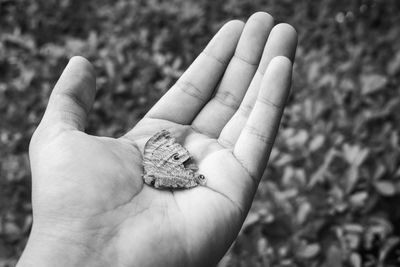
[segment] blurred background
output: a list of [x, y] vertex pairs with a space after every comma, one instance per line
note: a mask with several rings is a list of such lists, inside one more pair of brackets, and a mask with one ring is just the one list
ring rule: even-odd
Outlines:
[[44, 111], [51, 90], [67, 61], [72, 55], [82, 55], [88, 58], [96, 68], [98, 93], [88, 127], [88, 133], [109, 136], [119, 136], [132, 127], [183, 72], [223, 23], [232, 18], [244, 20], [255, 11], [267, 11], [279, 22], [290, 22], [299, 31], [299, 47], [297, 51], [293, 90], [267, 171], [261, 183], [253, 206], [239, 237], [219, 266], [321, 266], [325, 267], [400, 266], [400, 148], [399, 143], [400, 121], [400, 0], [224, 0], [131, 0], [0, 0], [0, 266], [13, 266], [24, 248], [32, 221], [30, 198], [30, 174], [27, 150], [30, 138]]

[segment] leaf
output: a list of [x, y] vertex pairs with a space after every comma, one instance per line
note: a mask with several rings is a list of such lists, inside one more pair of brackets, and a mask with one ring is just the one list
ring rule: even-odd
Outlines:
[[365, 160], [369, 154], [369, 149], [367, 148], [362, 148], [362, 147], [358, 145], [354, 145], [344, 144], [343, 147], [344, 158], [345, 158], [347, 162], [353, 166], [360, 166]]
[[297, 256], [304, 259], [309, 259], [313, 258], [318, 255], [321, 250], [320, 245], [316, 243], [312, 243], [314, 244], [309, 244], [302, 247], [301, 246], [297, 253]]
[[363, 226], [358, 224], [353, 223], [350, 223], [343, 225], [343, 230], [347, 232], [358, 233], [362, 233], [364, 230]]
[[396, 191], [396, 189], [393, 183], [389, 181], [376, 181], [375, 183], [374, 181], [374, 186], [378, 193], [382, 195], [383, 196], [391, 196], [395, 195]]
[[308, 187], [312, 188], [318, 183], [324, 181], [325, 177], [325, 175], [328, 171], [330, 165], [333, 160], [337, 154], [337, 151], [333, 148], [331, 148], [327, 154], [326, 153], [324, 161], [323, 163], [312, 175], [309, 181], [308, 186]]
[[378, 92], [379, 91], [385, 89], [386, 86], [388, 82], [388, 80], [385, 76], [378, 74], [363, 74], [365, 75], [361, 75], [360, 80], [361, 78], [361, 94], [363, 95], [367, 95]]
[[309, 69], [307, 73], [308, 75], [307, 80], [308, 80], [310, 84], [315, 83], [315, 82], [320, 75], [321, 69], [321, 62], [317, 61], [313, 61], [309, 66]]
[[342, 251], [335, 245], [331, 245], [328, 250], [327, 253], [326, 258], [327, 266], [330, 267], [341, 267], [343, 266], [342, 259]]
[[257, 241], [257, 250], [259, 255], [261, 255], [265, 254], [268, 248], [268, 242], [266, 238], [263, 237], [261, 238]]
[[352, 252], [354, 253], [351, 253], [349, 260], [352, 267], [361, 267], [362, 262], [361, 257], [358, 253]]
[[320, 134], [316, 136], [310, 141], [309, 146], [310, 151], [314, 151], [318, 150], [324, 145], [325, 141], [325, 136], [324, 136]]
[[260, 217], [259, 213], [250, 211], [245, 220], [243, 224], [242, 229], [245, 229], [255, 224], [260, 221]]
[[9, 221], [4, 223], [3, 228], [2, 230], [3, 234], [10, 236], [9, 237], [17, 239], [17, 237], [21, 234], [21, 230], [15, 222]]
[[368, 193], [364, 191], [360, 191], [362, 192], [358, 192], [350, 196], [350, 202], [353, 207], [361, 207], [365, 204], [368, 197]]
[[351, 166], [347, 172], [346, 187], [346, 192], [348, 193], [352, 192], [356, 185], [359, 179], [359, 169], [358, 167], [353, 165], [354, 166]]
[[309, 137], [309, 133], [305, 130], [300, 130], [288, 138], [287, 139], [286, 141], [289, 146], [296, 147], [303, 147], [304, 145], [307, 141]]
[[385, 242], [385, 243], [382, 247], [379, 254], [379, 266], [385, 266], [385, 261], [391, 250], [392, 251], [400, 242], [400, 238], [398, 237], [389, 237]]
[[391, 75], [395, 75], [399, 70], [400, 72], [400, 52], [399, 50], [389, 63], [387, 67], [387, 72]]
[[357, 250], [359, 248], [360, 244], [360, 235], [356, 233], [351, 233], [351, 232], [346, 234], [346, 240], [348, 247], [352, 250]]
[[303, 224], [307, 219], [309, 215], [312, 211], [312, 206], [307, 202], [302, 202], [299, 207], [296, 215], [298, 223], [301, 224]]

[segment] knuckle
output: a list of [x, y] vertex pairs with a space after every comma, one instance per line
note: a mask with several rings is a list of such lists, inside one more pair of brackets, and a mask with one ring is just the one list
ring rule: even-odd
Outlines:
[[253, 138], [260, 141], [265, 144], [269, 145], [273, 145], [274, 141], [274, 138], [270, 135], [260, 130], [255, 127], [248, 125], [247, 124], [244, 128], [245, 131]]
[[218, 56], [213, 54], [211, 51], [207, 51], [207, 49], [206, 49], [202, 51], [202, 55], [211, 59], [223, 66], [225, 66], [229, 63], [227, 61], [222, 58], [218, 57]]
[[179, 81], [173, 86], [175, 87], [179, 90], [186, 94], [198, 99], [202, 101], [206, 101], [206, 98], [205, 100], [201, 90], [198, 87], [191, 83], [186, 81]]
[[250, 114], [253, 108], [253, 106], [248, 104], [244, 104], [240, 105], [239, 109], [238, 109], [240, 113], [241, 115], [242, 113], [242, 116], [246, 118], [249, 117]]
[[231, 149], [234, 147], [234, 143], [230, 140], [226, 138], [219, 138], [218, 140], [219, 144], [226, 148]]
[[90, 108], [89, 106], [83, 98], [75, 92], [74, 91], [74, 90], [67, 89], [56, 93], [55, 95], [55, 99], [57, 99], [60, 101], [65, 101], [68, 103], [67, 104], [75, 106], [79, 109], [83, 111], [85, 115], [88, 115]]
[[214, 98], [217, 101], [223, 105], [235, 110], [239, 107], [240, 103], [240, 101], [237, 96], [230, 92], [226, 90], [222, 90], [218, 91]]
[[258, 66], [258, 60], [256, 59], [252, 59], [249, 57], [245, 55], [242, 55], [238, 53], [236, 53], [233, 58], [234, 59], [238, 60], [251, 67], [253, 67], [253, 68]]
[[251, 167], [250, 167], [248, 162], [239, 155], [238, 154], [234, 154], [236, 159], [244, 170], [248, 175], [254, 187], [256, 188], [258, 184], [259, 179], [257, 178], [258, 174], [254, 171], [253, 172]]
[[283, 109], [284, 107], [284, 105], [282, 105], [275, 103], [266, 97], [265, 96], [263, 97], [264, 96], [259, 96], [258, 99], [259, 102], [262, 103], [267, 106], [271, 108], [275, 111], [279, 111]]

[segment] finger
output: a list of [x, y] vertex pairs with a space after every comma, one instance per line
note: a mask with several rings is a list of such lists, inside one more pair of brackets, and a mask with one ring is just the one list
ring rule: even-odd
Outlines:
[[59, 126], [63, 129], [74, 129], [83, 130], [87, 119], [88, 114], [92, 106], [95, 97], [96, 85], [94, 70], [89, 61], [82, 57], [77, 56], [71, 58], [54, 88], [51, 94], [41, 125], [50, 126]]
[[223, 129], [219, 138], [219, 142], [226, 147], [230, 147], [233, 148], [240, 134], [243, 127], [244, 126], [257, 98], [262, 78], [272, 58], [279, 56], [285, 56], [293, 62], [297, 43], [297, 34], [294, 28], [288, 24], [279, 24], [273, 28], [270, 34], [261, 59], [259, 66], [255, 75], [238, 110], [232, 117]]
[[293, 26], [286, 23], [282, 23], [277, 25], [273, 28], [271, 32], [269, 41], [265, 47], [264, 46], [263, 56], [259, 65], [258, 71], [263, 75], [265, 72], [270, 62], [274, 57], [282, 55], [286, 57], [292, 61], [294, 60], [297, 43], [297, 33]]
[[194, 118], [209, 99], [226, 68], [227, 65], [233, 54], [243, 28], [244, 23], [240, 21], [235, 20], [226, 23], [210, 42], [202, 53], [197, 58], [171, 89], [167, 92], [145, 116], [149, 118], [154, 118], [167, 120], [182, 124], [190, 124]]
[[253, 109], [240, 135], [234, 148], [234, 154], [257, 184], [265, 168], [279, 125], [283, 110], [285, 104], [290, 90], [292, 67], [292, 62], [286, 57], [280, 56], [274, 58], [270, 63], [266, 72], [263, 78], [260, 91]]
[[193, 122], [192, 126], [196, 129], [205, 134], [212, 137], [218, 137], [220, 132], [227, 122], [235, 112], [239, 106], [251, 81], [259, 63], [267, 38], [273, 26], [273, 18], [268, 14], [263, 12], [259, 12], [254, 14], [248, 19], [241, 35], [233, 57], [229, 63], [215, 95], [200, 112]]

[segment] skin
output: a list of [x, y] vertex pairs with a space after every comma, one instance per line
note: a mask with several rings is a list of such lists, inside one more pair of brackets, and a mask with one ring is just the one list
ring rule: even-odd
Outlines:
[[[33, 224], [29, 241], [17, 266], [213, 266], [219, 261], [237, 236], [251, 204], [262, 174], [266, 166], [282, 113], [290, 88], [292, 66], [297, 40], [295, 29], [285, 23], [274, 26], [273, 18], [266, 13], [259, 12], [252, 15], [247, 22], [231, 21], [224, 25], [204, 50], [177, 82], [158, 102], [137, 125], [120, 138], [110, 138], [89, 135], [83, 132], [85, 123], [95, 95], [95, 75], [91, 64], [83, 57], [72, 57], [52, 92], [46, 112], [31, 141], [30, 154], [32, 173], [32, 192]], [[155, 133], [162, 129], [168, 129], [187, 148], [199, 166], [199, 172], [207, 176], [207, 185], [187, 190], [158, 190], [143, 183], [142, 153], [145, 142]]]

